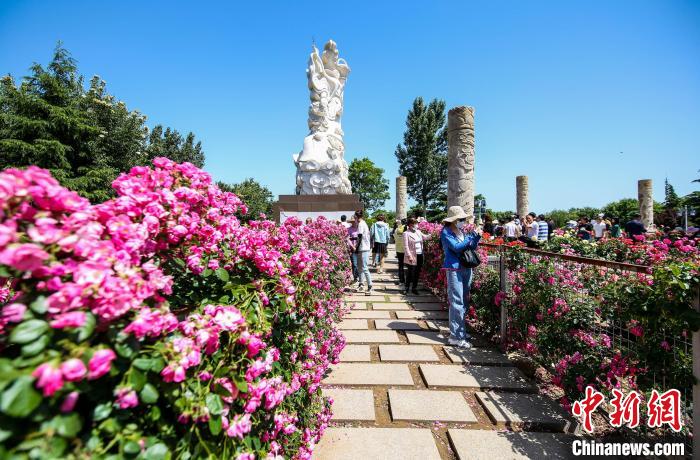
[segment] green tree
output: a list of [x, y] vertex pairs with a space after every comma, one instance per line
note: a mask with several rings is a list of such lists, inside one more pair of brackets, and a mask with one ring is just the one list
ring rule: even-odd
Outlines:
[[0, 169], [33, 165], [49, 169], [62, 184], [95, 202], [102, 201], [114, 195], [110, 184], [119, 173], [137, 165], [144, 165], [157, 155], [167, 156], [176, 161], [189, 161], [199, 166], [203, 165], [204, 156], [199, 143], [194, 142], [194, 135], [190, 133], [184, 141], [178, 132], [170, 129], [165, 131], [170, 134], [168, 148], [158, 149], [151, 145], [145, 121], [146, 117], [137, 111], [130, 111], [124, 102], [107, 93], [105, 82], [96, 76], [91, 79], [87, 89], [71, 54], [59, 43], [49, 64], [45, 68], [36, 62], [30, 69], [30, 75], [23, 78], [18, 85], [10, 75], [0, 78]]
[[368, 210], [374, 210], [380, 208], [390, 196], [389, 191], [389, 181], [384, 178], [384, 169], [378, 167], [368, 158], [364, 157], [359, 159], [353, 159], [349, 166], [349, 178], [353, 192], [359, 196], [360, 200]]
[[428, 209], [446, 193], [447, 175], [447, 136], [445, 106], [445, 101], [433, 99], [427, 106], [421, 97], [417, 97], [414, 101], [406, 120], [406, 130], [404, 134], [403, 144], [398, 145], [395, 152], [399, 165], [399, 173], [407, 177], [409, 195], [418, 202], [423, 209]]
[[665, 180], [665, 193], [664, 208], [671, 210], [676, 210], [680, 206], [681, 202], [680, 198], [676, 193], [674, 188], [669, 182], [667, 178]]
[[273, 194], [268, 188], [262, 185], [252, 178], [249, 178], [239, 183], [233, 184], [228, 184], [221, 182], [216, 183], [222, 190], [234, 193], [245, 202], [249, 212], [245, 215], [240, 215], [239, 218], [245, 222], [252, 220], [257, 220], [261, 214], [269, 215], [272, 209], [273, 199]]

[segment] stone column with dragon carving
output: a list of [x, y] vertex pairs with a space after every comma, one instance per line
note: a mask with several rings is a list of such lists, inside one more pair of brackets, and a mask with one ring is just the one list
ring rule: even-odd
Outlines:
[[522, 221], [528, 213], [529, 205], [529, 189], [528, 176], [522, 175], [520, 176], [516, 176], [516, 212], [519, 217]]
[[473, 217], [474, 211], [474, 176], [475, 154], [474, 127], [474, 107], [460, 106], [451, 109], [448, 113], [448, 206], [461, 206], [468, 215]]
[[396, 179], [396, 219], [399, 220], [407, 218], [407, 178], [404, 176], [398, 176]]

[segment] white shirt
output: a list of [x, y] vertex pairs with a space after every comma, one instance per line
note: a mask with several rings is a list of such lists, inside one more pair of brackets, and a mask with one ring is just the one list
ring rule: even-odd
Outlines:
[[533, 221], [528, 228], [528, 234], [527, 232], [528, 237], [536, 240], [538, 236], [538, 231], [539, 231], [538, 227], [538, 223], [535, 221]]
[[602, 221], [596, 221], [593, 223], [593, 227], [594, 233], [596, 238], [602, 238], [607, 226], [605, 222], [601, 220]]
[[368, 251], [371, 249], [370, 244], [370, 234], [369, 229], [365, 221], [361, 220], [358, 225], [358, 235], [362, 235], [361, 243], [360, 244], [359, 251]]
[[512, 221], [507, 223], [504, 227], [505, 231], [505, 236], [508, 237], [516, 237], [517, 233], [517, 224], [516, 224]]

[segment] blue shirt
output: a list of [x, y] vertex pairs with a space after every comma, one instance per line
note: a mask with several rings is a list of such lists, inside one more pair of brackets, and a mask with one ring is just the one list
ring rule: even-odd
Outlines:
[[444, 259], [443, 268], [458, 269], [462, 267], [459, 261], [459, 256], [465, 249], [476, 249], [480, 240], [481, 236], [473, 232], [465, 235], [462, 241], [459, 240], [454, 232], [446, 225], [442, 230], [440, 236], [441, 243], [444, 253]]
[[549, 231], [548, 227], [549, 227], [546, 221], [538, 221], [538, 232], [537, 239], [540, 241], [545, 241], [548, 239]]
[[387, 224], [383, 222], [376, 222], [372, 225], [371, 234], [373, 239], [375, 243], [383, 243], [385, 244], [389, 242], [389, 228]]

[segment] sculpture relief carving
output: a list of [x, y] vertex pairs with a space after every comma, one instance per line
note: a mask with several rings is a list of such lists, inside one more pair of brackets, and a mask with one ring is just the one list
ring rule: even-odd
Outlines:
[[348, 173], [348, 166], [344, 159], [344, 151], [343, 132], [341, 126], [341, 118], [343, 110], [343, 95], [345, 83], [350, 70], [344, 59], [339, 58], [337, 47], [334, 41], [330, 40], [324, 46], [323, 52], [320, 56], [318, 50], [314, 45], [308, 64], [307, 72], [310, 100], [308, 125], [310, 132], [305, 138], [302, 151], [292, 156], [297, 167], [296, 180], [296, 193], [301, 195], [312, 194], [352, 194]]

